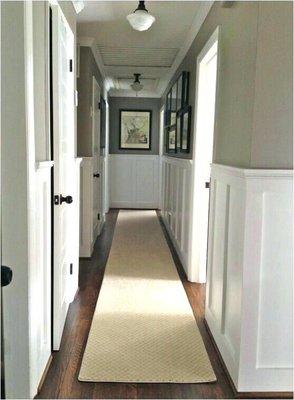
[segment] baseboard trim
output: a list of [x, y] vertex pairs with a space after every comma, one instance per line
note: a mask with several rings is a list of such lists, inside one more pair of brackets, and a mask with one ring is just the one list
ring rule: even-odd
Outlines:
[[37, 391], [37, 393], [38, 395], [41, 390], [47, 374], [50, 366], [53, 359], [53, 354], [51, 354], [49, 358], [43, 373], [38, 386]]
[[207, 331], [209, 335], [211, 341], [217, 353], [221, 363], [229, 382], [234, 393], [234, 397], [238, 399], [292, 399], [294, 395], [290, 392], [238, 392], [233, 381], [225, 364], [221, 354], [218, 348], [213, 336], [206, 319], [204, 319], [204, 324]]

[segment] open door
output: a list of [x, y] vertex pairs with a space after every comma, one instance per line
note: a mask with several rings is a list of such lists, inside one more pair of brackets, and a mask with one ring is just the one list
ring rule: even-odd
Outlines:
[[52, 6], [52, 71], [53, 115], [53, 147], [54, 169], [54, 248], [53, 291], [53, 350], [58, 350], [59, 348], [69, 304], [72, 300], [72, 281], [73, 269], [70, 238], [71, 234], [70, 230], [72, 214], [73, 198], [74, 137], [74, 73], [73, 69], [74, 61], [74, 35], [61, 11], [60, 6]]
[[93, 77], [92, 107], [92, 132], [93, 154], [93, 172], [94, 170], [93, 179], [93, 242], [95, 243], [97, 236], [100, 234], [102, 226], [102, 219], [103, 215], [102, 206], [102, 174], [100, 156], [100, 117], [101, 119], [100, 110], [100, 88], [94, 76]]
[[192, 207], [190, 254], [190, 272], [189, 277], [194, 282], [204, 283], [206, 279], [207, 249], [208, 229], [209, 196], [210, 180], [210, 168], [213, 158], [214, 136], [215, 114], [217, 79], [218, 53], [218, 43], [219, 29], [217, 28], [200, 53], [197, 58], [196, 99], [195, 131], [194, 148]]

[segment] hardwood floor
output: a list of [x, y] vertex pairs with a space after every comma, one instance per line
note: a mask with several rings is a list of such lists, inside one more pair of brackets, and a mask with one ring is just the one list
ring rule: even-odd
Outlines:
[[220, 360], [210, 339], [204, 324], [204, 314], [205, 286], [188, 282], [184, 272], [164, 228], [163, 229], [180, 276], [192, 307], [209, 356], [217, 378], [217, 383], [199, 384], [145, 384], [99, 383], [78, 382], [78, 375], [96, 303], [99, 293], [109, 252], [111, 246], [118, 210], [111, 210], [107, 216], [102, 233], [96, 243], [93, 256], [90, 260], [84, 259], [80, 261], [80, 288], [74, 301], [70, 306], [62, 340], [60, 351], [53, 354], [53, 358], [46, 377], [37, 398], [59, 398], [116, 399], [120, 398], [131, 399], [158, 399], [167, 398], [171, 399], [224, 398], [233, 398], [234, 395]]

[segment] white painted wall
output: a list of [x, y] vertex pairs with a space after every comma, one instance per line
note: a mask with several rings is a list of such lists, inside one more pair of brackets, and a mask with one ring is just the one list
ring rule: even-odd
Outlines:
[[164, 156], [162, 159], [162, 172], [163, 194], [161, 214], [166, 227], [172, 240], [189, 280], [192, 280], [191, 272], [189, 265], [189, 237], [190, 227], [191, 205], [191, 184], [192, 164], [191, 160], [169, 157]]
[[110, 195], [110, 207], [115, 208], [136, 208], [157, 209], [159, 206], [159, 157], [155, 155], [131, 155], [111, 154], [109, 157], [109, 173]]
[[292, 252], [293, 238], [293, 205], [292, 201], [293, 185], [293, 172], [289, 170], [246, 170], [213, 164], [211, 178], [210, 224], [209, 231], [207, 293], [205, 317], [226, 365], [238, 391], [244, 392], [273, 391], [292, 391], [293, 365], [292, 361], [293, 351], [293, 256]]

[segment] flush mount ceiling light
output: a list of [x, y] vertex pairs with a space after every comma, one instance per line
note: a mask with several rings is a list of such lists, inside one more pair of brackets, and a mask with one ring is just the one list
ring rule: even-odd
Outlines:
[[138, 31], [145, 31], [149, 29], [154, 22], [155, 21], [155, 17], [151, 15], [145, 7], [145, 1], [139, 1], [139, 4], [137, 8], [134, 12], [130, 14], [126, 17], [130, 24], [133, 28], [134, 29]]
[[131, 84], [131, 88], [136, 92], [138, 92], [142, 90], [143, 89], [143, 85], [140, 82], [139, 78], [141, 75], [142, 74], [134, 73], [134, 77], [135, 77], [133, 84]]

